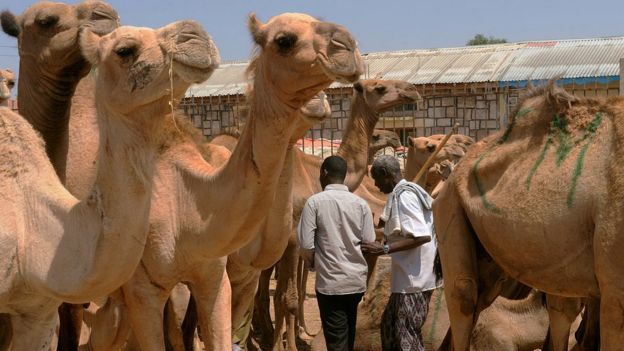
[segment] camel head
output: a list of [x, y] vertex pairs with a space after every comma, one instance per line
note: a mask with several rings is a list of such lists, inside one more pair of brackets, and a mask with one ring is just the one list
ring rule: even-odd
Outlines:
[[[270, 82], [262, 82], [271, 86], [254, 87], [255, 91], [270, 89], [275, 92], [280, 100], [292, 109], [297, 109], [312, 98], [316, 93], [325, 88], [335, 80], [343, 82], [355, 82], [363, 72], [363, 62], [355, 40], [343, 26], [327, 22], [323, 22], [305, 14], [286, 13], [271, 18], [267, 23], [263, 23], [253, 14], [249, 16], [248, 24], [251, 34], [258, 47], [258, 53], [250, 65], [249, 72], [255, 77], [271, 77]], [[256, 84], [263, 80], [255, 79]]]
[[322, 91], [315, 95], [312, 99], [307, 102], [298, 110], [297, 114], [299, 118], [296, 129], [291, 138], [291, 143], [295, 143], [299, 139], [303, 138], [309, 129], [313, 126], [322, 122], [331, 116], [331, 108], [329, 102], [325, 93]]
[[0, 69], [0, 106], [6, 106], [8, 100], [11, 96], [11, 91], [15, 85], [14, 73], [10, 70], [4, 70]]
[[370, 80], [360, 80], [353, 85], [354, 90], [354, 94], [361, 94], [369, 108], [378, 113], [394, 107], [409, 103], [414, 103], [421, 99], [420, 95], [417, 91], [415, 85], [402, 80], [388, 80], [372, 79]]
[[[446, 135], [441, 134], [438, 134], [427, 137], [408, 137], [408, 153], [406, 165], [406, 178], [414, 177]], [[469, 146], [474, 145], [474, 139], [468, 136], [459, 134], [454, 134], [448, 141], [439, 153], [438, 153], [430, 170], [448, 176], [449, 170], [449, 164], [444, 161], [450, 161], [452, 165], [458, 162], [460, 158], [464, 156]]]
[[122, 114], [126, 114], [145, 105], [161, 102], [155, 106], [167, 108], [172, 97], [176, 99], [180, 98], [191, 84], [199, 83], [207, 79], [217, 67], [220, 59], [218, 51], [211, 38], [197, 22], [187, 20], [173, 23], [158, 29], [143, 28], [124, 26], [101, 38], [87, 29], [82, 33], [80, 42], [83, 54], [90, 62], [98, 67], [98, 78], [96, 94], [106, 94], [106, 106], [109, 110]]
[[16, 16], [7, 11], [2, 12], [0, 19], [4, 32], [17, 38], [21, 64], [29, 69], [40, 69], [56, 77], [60, 76], [65, 80], [74, 80], [75, 82], [88, 73], [90, 67], [81, 55], [78, 43], [80, 32], [86, 28], [99, 35], [103, 35], [109, 33], [119, 26], [119, 18], [117, 12], [107, 3], [96, 0], [90, 0], [72, 5], [46, 1], [39, 2], [29, 7], [21, 15]]
[[370, 149], [378, 150], [382, 149], [386, 147], [391, 147], [395, 149], [402, 146], [399, 135], [395, 132], [381, 129], [375, 129], [372, 134], [369, 146]]
[[331, 117], [331, 108], [328, 100], [325, 93], [322, 91], [317, 94], [303, 106], [300, 109], [300, 115], [303, 120], [308, 126], [308, 129], [315, 124], [321, 123], [327, 118]]

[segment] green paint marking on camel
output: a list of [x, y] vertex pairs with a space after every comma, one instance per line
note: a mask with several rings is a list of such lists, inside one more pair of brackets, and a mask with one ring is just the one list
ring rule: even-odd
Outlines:
[[567, 203], [568, 209], [572, 207], [573, 202], [578, 180], [580, 177], [584, 163], [586, 153], [594, 138], [598, 128], [602, 122], [603, 118], [603, 113], [598, 112], [592, 121], [588, 126], [581, 140], [582, 141], [588, 140], [581, 149], [577, 158], [575, 167], [573, 171], [572, 185], [571, 186], [567, 196]]
[[485, 208], [494, 212], [500, 212], [500, 210], [494, 205], [488, 201], [484, 189], [483, 184], [478, 174], [479, 164], [489, 153], [493, 151], [493, 149], [507, 141], [511, 133], [517, 122], [533, 110], [530, 108], [522, 108], [518, 112], [511, 121], [510, 124], [503, 135], [494, 143], [490, 145], [481, 157], [477, 160], [472, 169], [472, 173], [474, 177], [483, 204]]
[[479, 165], [483, 160], [489, 153], [493, 148], [488, 149], [475, 163], [472, 169], [472, 173], [484, 207], [488, 210], [495, 212], [500, 212], [500, 210], [494, 205], [488, 201], [485, 192], [483, 184], [478, 174]]
[[524, 108], [520, 110], [519, 110], [517, 114], [515, 116], [511, 121], [508, 127], [502, 137], [498, 139], [497, 144], [501, 144], [507, 141], [517, 121], [521, 119], [525, 116], [530, 112], [533, 110], [530, 108]]
[[559, 167], [573, 148], [573, 145], [571, 141], [571, 136], [569, 131], [567, 127], [567, 120], [557, 115], [554, 115], [551, 123], [551, 127], [550, 134], [556, 136], [558, 143], [556, 154], [556, 163], [557, 167]]
[[530, 171], [525, 182], [526, 190], [529, 190], [533, 176], [535, 175], [539, 167], [545, 158], [546, 155], [552, 143], [552, 137], [549, 135], [547, 140], [541, 152]]

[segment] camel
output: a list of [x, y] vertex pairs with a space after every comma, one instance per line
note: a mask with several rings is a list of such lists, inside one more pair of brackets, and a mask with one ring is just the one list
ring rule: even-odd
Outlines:
[[0, 69], [0, 106], [8, 106], [8, 101], [11, 96], [11, 92], [15, 85], [15, 81], [13, 72], [8, 69]]
[[[78, 42], [80, 33], [85, 27], [99, 35], [107, 34], [120, 25], [118, 15], [110, 5], [101, 1], [88, 1], [74, 5], [48, 2], [39, 2], [29, 7], [18, 17], [5, 10], [0, 17], [3, 30], [8, 34], [17, 38], [20, 58], [20, 85], [18, 91], [21, 115], [32, 124], [37, 131], [41, 133], [46, 144], [46, 150], [59, 177], [69, 191], [79, 199], [86, 198], [95, 179], [99, 133], [96, 126], [97, 122], [94, 99], [94, 78], [86, 75], [91, 69], [91, 65], [82, 55]], [[82, 307], [63, 304], [59, 310], [61, 325], [59, 336], [59, 350], [75, 350], [77, 346]], [[68, 141], [70, 137], [76, 146], [72, 148]], [[66, 175], [66, 166], [69, 162], [69, 171]]]
[[402, 146], [399, 135], [396, 132], [382, 129], [375, 129], [371, 137], [370, 142], [368, 154], [369, 155], [368, 164], [371, 165], [378, 151], [382, 150], [389, 147], [396, 149]]
[[[40, 350], [48, 347], [56, 320], [56, 310], [62, 301], [82, 303], [115, 290], [129, 278], [138, 264], [146, 240], [154, 155], [170, 97], [162, 87], [173, 85], [172, 95], [180, 97], [190, 85], [207, 79], [215, 68], [211, 42], [205, 39], [205, 34], [199, 25], [189, 21], [174, 23], [157, 30], [143, 28], [123, 27], [101, 38], [87, 29], [81, 34], [81, 47], [86, 58], [99, 67], [96, 85], [96, 102], [103, 146], [98, 154], [100, 165], [91, 193], [85, 200], [78, 200], [63, 187], [46, 154], [43, 141], [27, 121], [7, 109], [0, 110], [0, 120], [2, 124], [2, 195], [5, 199], [0, 224], [5, 259], [2, 264], [6, 274], [0, 293], [0, 312], [10, 314], [14, 350]], [[170, 45], [191, 31], [198, 37], [197, 41]], [[135, 71], [126, 63], [134, 61], [152, 69]], [[171, 64], [172, 59], [174, 72], [171, 82], [167, 69]], [[136, 89], [137, 81], [142, 81], [142, 88]]]
[[196, 302], [198, 317], [205, 343], [216, 350], [228, 349], [231, 342], [229, 316], [231, 307], [226, 303], [214, 304], [229, 295], [229, 282], [223, 265], [214, 261], [248, 243], [264, 224], [281, 226], [283, 219], [290, 216], [290, 197], [291, 151], [295, 141], [293, 137], [300, 126], [297, 110], [317, 93], [335, 80], [350, 82], [358, 78], [362, 71], [362, 61], [354, 40], [345, 28], [301, 14], [281, 14], [262, 24], [254, 15], [249, 16], [248, 26], [259, 50], [248, 68], [254, 85], [248, 97], [250, 112], [238, 144], [225, 164], [218, 168], [207, 163], [188, 138], [179, 137], [162, 148], [157, 163], [149, 234], [141, 263], [134, 275], [122, 288], [124, 302], [128, 310], [133, 332], [142, 350], [164, 350], [163, 321], [163, 308], [171, 290], [178, 282], [186, 282]]
[[619, 349], [624, 341], [624, 312], [622, 306], [624, 290], [619, 282], [622, 274], [617, 256], [623, 245], [617, 234], [620, 208], [620, 173], [618, 140], [624, 137], [620, 129], [624, 100], [620, 98], [608, 99], [584, 99], [568, 94], [551, 82], [546, 88], [532, 90], [520, 103], [518, 109], [507, 128], [476, 143], [459, 163], [442, 189], [434, 206], [434, 218], [445, 280], [454, 349], [467, 351], [470, 340], [470, 330], [478, 312], [477, 303], [481, 293], [477, 288], [480, 274], [476, 264], [479, 257], [488, 256], [509, 276], [527, 285], [550, 294], [566, 297], [600, 297], [600, 346], [602, 350]]
[[[297, 148], [294, 153], [292, 226], [283, 227], [281, 231], [263, 231], [250, 244], [228, 257], [228, 275], [232, 284], [233, 297], [232, 328], [243, 336], [239, 342], [245, 345], [251, 320], [251, 311], [253, 307], [253, 297], [256, 292], [262, 270], [271, 268], [278, 260], [279, 277], [274, 301], [276, 321], [271, 347], [276, 350], [281, 347], [281, 331], [286, 317], [288, 349], [295, 350], [295, 332], [298, 309], [297, 275], [298, 253], [294, 231], [304, 205], [308, 197], [322, 190], [318, 181], [318, 171], [323, 160], [315, 156], [307, 155]], [[398, 105], [413, 102], [420, 98], [414, 86], [404, 81], [382, 80], [362, 80], [354, 85], [354, 93], [351, 105], [351, 115], [340, 147], [337, 153], [347, 160], [348, 172], [345, 183], [350, 189], [376, 205], [375, 215], [379, 216], [385, 199], [369, 195], [376, 190], [371, 179], [365, 176], [367, 172], [369, 141], [378, 120], [378, 113]], [[271, 243], [270, 247], [255, 252], [256, 258], [249, 253], [264, 243]], [[260, 295], [269, 293], [267, 281], [261, 283], [264, 290], [259, 292]], [[357, 191], [364, 179], [368, 179], [367, 189]], [[267, 302], [265, 297], [263, 305], [259, 306], [264, 312], [266, 322]]]
[[[444, 181], [450, 174], [454, 166], [465, 153], [468, 148], [474, 143], [474, 139], [468, 136], [459, 134], [453, 134], [436, 157], [433, 165], [417, 183], [433, 196], [436, 195]], [[445, 135], [441, 134], [437, 134], [426, 137], [408, 137], [408, 154], [405, 169], [405, 175], [406, 179], [413, 180], [421, 168], [440, 143]]]

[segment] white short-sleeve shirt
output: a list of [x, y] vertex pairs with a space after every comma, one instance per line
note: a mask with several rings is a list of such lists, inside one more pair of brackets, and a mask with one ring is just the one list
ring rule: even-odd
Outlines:
[[[392, 259], [392, 282], [391, 287], [393, 293], [409, 293], [427, 291], [438, 287], [433, 269], [436, 252], [436, 244], [434, 238], [429, 242], [415, 248], [389, 254]], [[384, 230], [386, 234], [386, 240], [390, 242], [408, 237], [418, 237], [427, 236], [432, 237], [433, 229], [432, 211], [423, 211], [417, 195], [410, 191], [403, 191], [399, 197], [398, 204], [402, 235], [392, 234], [387, 221]], [[396, 192], [398, 186], [407, 181], [402, 179], [392, 191]]]

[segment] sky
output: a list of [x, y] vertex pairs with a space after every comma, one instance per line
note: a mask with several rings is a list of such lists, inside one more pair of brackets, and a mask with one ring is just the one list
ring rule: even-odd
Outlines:
[[[201, 23], [218, 45], [223, 60], [247, 59], [252, 51], [252, 43], [245, 25], [247, 15], [254, 11], [263, 22], [282, 12], [303, 12], [344, 26], [352, 32], [357, 40], [362, 53], [393, 50], [434, 48], [463, 46], [477, 33], [506, 39], [510, 42], [537, 40], [571, 39], [607, 36], [624, 36], [624, 0], [522, 0], [429, 0], [317, 0], [313, 1], [293, 0], [174, 0], [107, 0], [120, 14], [122, 25], [146, 26], [156, 28], [178, 20], [193, 19]], [[19, 61], [15, 39], [0, 32], [0, 66], [18, 72]], [[34, 1], [21, 0], [3, 0], [0, 9], [8, 9], [18, 15]]]

